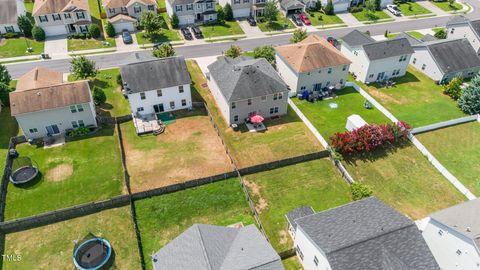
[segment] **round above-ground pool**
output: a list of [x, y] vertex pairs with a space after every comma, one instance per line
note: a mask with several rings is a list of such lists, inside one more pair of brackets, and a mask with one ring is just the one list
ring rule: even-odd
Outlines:
[[81, 270], [96, 270], [100, 269], [108, 263], [111, 257], [112, 253], [112, 249], [110, 243], [106, 240], [102, 238], [92, 238], [80, 244], [75, 250], [73, 256], [73, 260], [76, 267]]
[[24, 166], [15, 170], [10, 176], [10, 181], [15, 184], [21, 184], [26, 183], [34, 179], [38, 174], [38, 169], [34, 166]]

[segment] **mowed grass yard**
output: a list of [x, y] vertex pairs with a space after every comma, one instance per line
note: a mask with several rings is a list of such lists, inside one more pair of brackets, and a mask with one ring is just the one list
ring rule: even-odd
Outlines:
[[271, 244], [275, 248], [278, 253], [292, 248], [293, 243], [287, 229], [287, 223], [285, 214], [298, 207], [305, 206], [311, 206], [317, 212], [332, 208], [350, 202], [351, 200], [349, 185], [345, 182], [335, 168], [331, 161], [327, 159], [321, 159], [272, 170], [250, 175], [244, 176], [245, 180], [260, 216], [261, 221], [265, 229]]
[[293, 256], [287, 259], [282, 260], [282, 262], [284, 266], [285, 270], [302, 270], [303, 268], [297, 256]]
[[219, 129], [222, 136], [229, 148], [234, 159], [239, 167], [246, 167], [259, 164], [319, 151], [324, 149], [311, 132], [290, 107], [287, 114], [278, 119], [274, 120], [267, 120], [264, 122], [268, 129], [266, 132], [255, 133], [247, 132], [245, 126], [241, 125], [243, 131], [235, 132], [228, 127], [216, 104], [216, 102], [208, 87], [204, 76], [196, 62], [188, 60], [187, 65], [193, 81], [192, 95], [195, 100], [206, 102], [209, 109]]
[[104, 126], [94, 134], [76, 139], [67, 141], [65, 145], [46, 149], [25, 143], [16, 146], [20, 156], [28, 156], [38, 167], [40, 174], [34, 182], [19, 186], [9, 183], [6, 204], [6, 219], [16, 219], [59, 209], [89, 202], [107, 199], [123, 193], [124, 185], [119, 145], [114, 126]]
[[21, 256], [21, 260], [15, 262], [3, 260], [3, 269], [16, 269], [20, 270], [41, 269], [75, 269], [72, 259], [75, 241], [80, 241], [90, 234], [107, 239], [112, 246], [114, 253], [114, 260], [111, 269], [140, 269], [140, 259], [131, 216], [130, 207], [123, 207], [105, 211], [87, 216], [74, 219], [25, 231], [13, 233], [6, 236], [5, 247], [4, 253], [10, 255], [15, 254]]
[[257, 21], [257, 25], [262, 32], [279, 31], [287, 29], [291, 29], [295, 28], [295, 27], [292, 21], [283, 15], [283, 13], [279, 12], [278, 11], [277, 19], [270, 24], [265, 19], [262, 23], [262, 21]]
[[[315, 127], [328, 142], [331, 136], [338, 132], [345, 132], [347, 119], [350, 115], [355, 114], [360, 115], [367, 123], [376, 124], [382, 124], [392, 122], [382, 114], [377, 108], [367, 109], [363, 107], [365, 100], [353, 87], [347, 87], [340, 90], [336, 91], [337, 97], [333, 99], [318, 101], [314, 103], [304, 100], [300, 100], [296, 98], [292, 99], [297, 106], [312, 123]], [[334, 109], [330, 107], [331, 102], [337, 104], [338, 108]]]
[[[121, 91], [121, 86], [117, 82], [117, 77], [120, 73], [119, 68], [113, 68], [115, 69], [99, 70], [96, 77], [92, 79], [91, 88], [96, 87], [101, 88], [104, 92], [106, 96], [106, 103], [96, 107], [96, 111], [98, 115], [103, 116], [117, 117], [131, 114], [130, 106], [127, 99], [123, 95]], [[75, 79], [72, 74], [68, 76], [69, 81], [74, 81]]]
[[[100, 38], [98, 39], [91, 38], [87, 39], [68, 39], [67, 43], [68, 51], [80, 51], [84, 50], [103, 49], [110, 49], [114, 50], [116, 47], [116, 42], [114, 38]], [[108, 42], [108, 45], [103, 43], [104, 42]]]
[[245, 226], [254, 223], [254, 221], [238, 179], [235, 178], [214, 183], [173, 193], [142, 200], [135, 202], [138, 226], [140, 231], [143, 247], [143, 253], [146, 261], [147, 269], [152, 269], [151, 258], [150, 256], [186, 230], [192, 225], [196, 223], [226, 226], [242, 222]]
[[209, 38], [222, 36], [239, 35], [243, 35], [244, 33], [239, 24], [235, 21], [226, 21], [222, 24], [215, 23], [213, 24], [199, 26], [205, 38]]
[[32, 53], [27, 53], [27, 44], [25, 38], [14, 38], [10, 39], [0, 39], [0, 58], [7, 58], [23, 56], [32, 55], [40, 55], [44, 50], [44, 42], [38, 42], [32, 39], [28, 39], [28, 46], [34, 49]]
[[355, 12], [351, 13], [357, 20], [362, 22], [369, 21], [375, 21], [383, 19], [391, 19], [391, 17], [382, 10], [378, 10], [374, 12], [373, 13], [371, 16], [369, 16], [366, 8], [363, 8], [363, 10], [359, 12]]
[[130, 180], [132, 191], [135, 192], [169, 185], [194, 179], [228, 172], [233, 170], [227, 155], [204, 109], [196, 109], [192, 111], [179, 111], [174, 113], [176, 118], [175, 123], [167, 125], [165, 133], [155, 136], [151, 135], [143, 136], [137, 136], [134, 125], [131, 121], [121, 124], [124, 145], [126, 153], [127, 167], [131, 178]]
[[457, 107], [456, 102], [446, 95], [443, 94], [443, 87], [438, 85], [432, 80], [422, 73], [410, 66], [405, 76], [395, 79], [396, 85], [391, 88], [380, 88], [375, 84], [371, 84], [367, 86], [358, 81], [355, 82], [365, 90], [400, 120], [405, 121], [414, 127], [418, 127], [465, 116], [463, 112]]
[[0, 112], [0, 174], [3, 174], [3, 170], [5, 165], [7, 152], [8, 152], [9, 141], [12, 136], [17, 136], [19, 132], [19, 128], [15, 118], [10, 115], [10, 111], [9, 107], [3, 107]]
[[417, 135], [417, 137], [428, 150], [455, 176], [472, 192], [477, 196], [480, 196], [480, 123], [476, 122], [467, 123]]
[[329, 15], [322, 13], [324, 12], [312, 11], [307, 11], [309, 20], [310, 20], [312, 25], [315, 26], [320, 26], [334, 24], [342, 24], [344, 23], [338, 16], [334, 15]]
[[397, 4], [398, 7], [401, 11], [404, 16], [410, 16], [428, 14], [432, 13], [431, 11], [425, 8], [419, 4], [415, 2], [407, 2], [405, 3], [401, 3]]
[[466, 200], [464, 196], [455, 189], [453, 185], [434, 168], [415, 146], [408, 144], [408, 145], [389, 151], [380, 150], [373, 153], [366, 158], [352, 161], [344, 161], [347, 170], [355, 180], [368, 185], [372, 187], [374, 195], [399, 211], [407, 215], [413, 219], [421, 219], [436, 211], [453, 205]]
[[457, 11], [463, 9], [463, 6], [459, 3], [455, 2], [452, 6], [449, 1], [432, 1], [432, 3], [441, 9], [448, 12], [453, 11]]

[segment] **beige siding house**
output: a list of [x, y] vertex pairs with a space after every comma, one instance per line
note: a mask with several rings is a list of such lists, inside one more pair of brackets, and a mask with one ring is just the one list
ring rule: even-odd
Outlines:
[[26, 15], [26, 11], [25, 6], [23, 0], [0, 0], [0, 34], [4, 34], [10, 32], [21, 32], [18, 26], [17, 21], [18, 16]]
[[103, 4], [108, 20], [115, 28], [116, 32], [120, 32], [123, 30], [134, 31], [137, 22], [145, 11], [151, 11], [155, 13], [157, 12], [157, 4], [155, 0], [104, 0]]
[[36, 68], [19, 78], [15, 92], [10, 92], [10, 103], [11, 113], [16, 119], [19, 125], [27, 139], [33, 139], [64, 134], [67, 130], [87, 126], [97, 126], [95, 109], [88, 82], [89, 81], [63, 82], [63, 73], [41, 68]]
[[89, 7], [88, 0], [35, 0], [32, 14], [35, 20], [35, 24], [42, 28], [45, 32], [46, 36], [51, 36], [62, 35], [70, 33], [84, 33], [88, 32], [88, 27], [92, 22]]
[[337, 88], [342, 88], [345, 84], [351, 61], [333, 46], [324, 39], [315, 35], [311, 35], [299, 43], [276, 47], [276, 60], [278, 72], [290, 88], [290, 95], [295, 95], [304, 91], [318, 91], [324, 88], [333, 86]]

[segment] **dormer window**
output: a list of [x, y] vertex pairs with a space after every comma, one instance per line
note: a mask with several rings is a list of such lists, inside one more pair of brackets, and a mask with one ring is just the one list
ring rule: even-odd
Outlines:
[[115, 13], [115, 8], [109, 8], [109, 13]]
[[139, 6], [135, 6], [134, 9], [134, 13], [140, 13], [141, 11], [141, 7]]

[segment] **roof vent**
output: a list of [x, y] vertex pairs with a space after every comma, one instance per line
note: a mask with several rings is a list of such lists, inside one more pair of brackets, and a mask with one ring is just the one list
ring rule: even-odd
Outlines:
[[235, 71], [239, 71], [242, 69], [240, 67], [235, 65], [234, 67], [233, 65], [233, 70]]
[[41, 93], [39, 92], [37, 92], [37, 96], [41, 96]]

